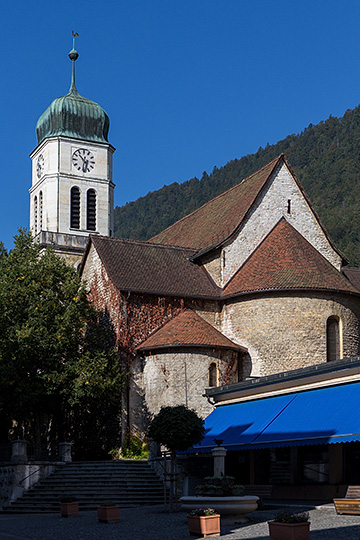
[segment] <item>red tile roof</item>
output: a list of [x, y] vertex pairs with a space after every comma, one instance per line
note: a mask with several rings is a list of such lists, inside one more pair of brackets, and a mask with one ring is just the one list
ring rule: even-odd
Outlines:
[[193, 256], [194, 261], [204, 253], [221, 245], [235, 233], [245, 219], [267, 183], [272, 178], [274, 173], [285, 163], [311, 209], [314, 215], [333, 249], [339, 254], [343, 261], [347, 262], [343, 255], [339, 252], [321, 223], [307, 196], [284, 155], [283, 153], [277, 158], [273, 160], [258, 171], [254, 173], [232, 188], [206, 203], [198, 209], [183, 218], [152, 238], [151, 242], [188, 247], [197, 249], [197, 253]]
[[314, 248], [295, 228], [282, 218], [278, 223], [232, 278], [223, 290], [223, 296], [242, 294], [254, 291], [268, 291], [292, 289], [333, 290], [360, 294], [359, 291]]
[[[204, 268], [188, 260], [194, 254], [194, 250], [171, 246], [165, 246], [143, 242], [96, 236], [90, 236], [91, 240], [111, 280], [118, 289], [124, 291], [186, 297], [200, 297], [213, 298], [219, 295], [219, 289]], [[89, 247], [89, 243], [82, 264], [84, 264]]]
[[152, 242], [189, 247], [203, 250], [207, 250], [220, 244], [234, 232], [244, 219], [263, 187], [274, 171], [278, 164], [284, 160], [285, 156], [281, 155], [237, 185], [213, 199], [169, 227], [151, 239]]
[[164, 348], [183, 347], [209, 347], [230, 349], [237, 350], [248, 350], [231, 341], [220, 332], [191, 310], [186, 310], [172, 319], [159, 329], [157, 330], [140, 345], [136, 349], [140, 351], [155, 350]]
[[348, 267], [344, 267], [342, 270], [343, 273], [353, 286], [360, 291], [360, 268]]

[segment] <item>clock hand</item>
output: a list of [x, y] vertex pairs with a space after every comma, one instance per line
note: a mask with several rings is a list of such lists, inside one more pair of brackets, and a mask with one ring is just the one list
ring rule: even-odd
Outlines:
[[85, 159], [83, 161], [83, 172], [87, 172], [88, 166], [88, 161], [89, 160]]

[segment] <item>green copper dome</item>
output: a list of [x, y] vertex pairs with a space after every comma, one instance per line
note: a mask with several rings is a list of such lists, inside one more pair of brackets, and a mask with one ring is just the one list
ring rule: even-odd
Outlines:
[[45, 138], [57, 136], [65, 136], [88, 141], [101, 142], [108, 142], [109, 118], [106, 112], [96, 103], [88, 99], [81, 96], [78, 92], [75, 85], [75, 62], [78, 57], [78, 52], [73, 49], [69, 52], [69, 56], [72, 61], [72, 80], [69, 92], [64, 96], [55, 99], [40, 117], [36, 126], [36, 132], [38, 144], [40, 144]]

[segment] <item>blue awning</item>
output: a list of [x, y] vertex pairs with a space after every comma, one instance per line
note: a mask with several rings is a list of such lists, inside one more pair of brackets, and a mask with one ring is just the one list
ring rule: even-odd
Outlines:
[[208, 452], [215, 446], [214, 439], [223, 439], [222, 445], [229, 450], [268, 448], [283, 446], [298, 446], [302, 445], [347, 442], [360, 440], [360, 382], [328, 387], [254, 400], [235, 404], [219, 406], [205, 419], [205, 437], [200, 445], [195, 446], [186, 452]]

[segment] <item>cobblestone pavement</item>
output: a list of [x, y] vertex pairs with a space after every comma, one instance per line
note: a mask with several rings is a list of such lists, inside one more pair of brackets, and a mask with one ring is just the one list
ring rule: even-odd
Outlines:
[[[112, 524], [101, 524], [97, 522], [96, 512], [81, 512], [78, 518], [61, 518], [59, 514], [31, 515], [14, 515], [0, 514], [0, 540], [156, 540], [186, 540], [190, 539], [187, 527], [186, 514], [181, 511], [174, 513], [164, 513], [162, 505], [143, 507], [120, 509], [120, 522]], [[354, 516], [336, 515], [334, 509], [323, 509], [319, 510], [310, 510], [311, 532], [311, 540], [360, 540], [360, 516]], [[250, 521], [244, 525], [238, 524], [235, 517], [221, 518], [221, 539], [226, 540], [249, 539], [268, 540], [269, 536], [267, 523], [281, 508], [257, 511], [249, 515]], [[297, 508], [292, 511], [302, 511]]]

